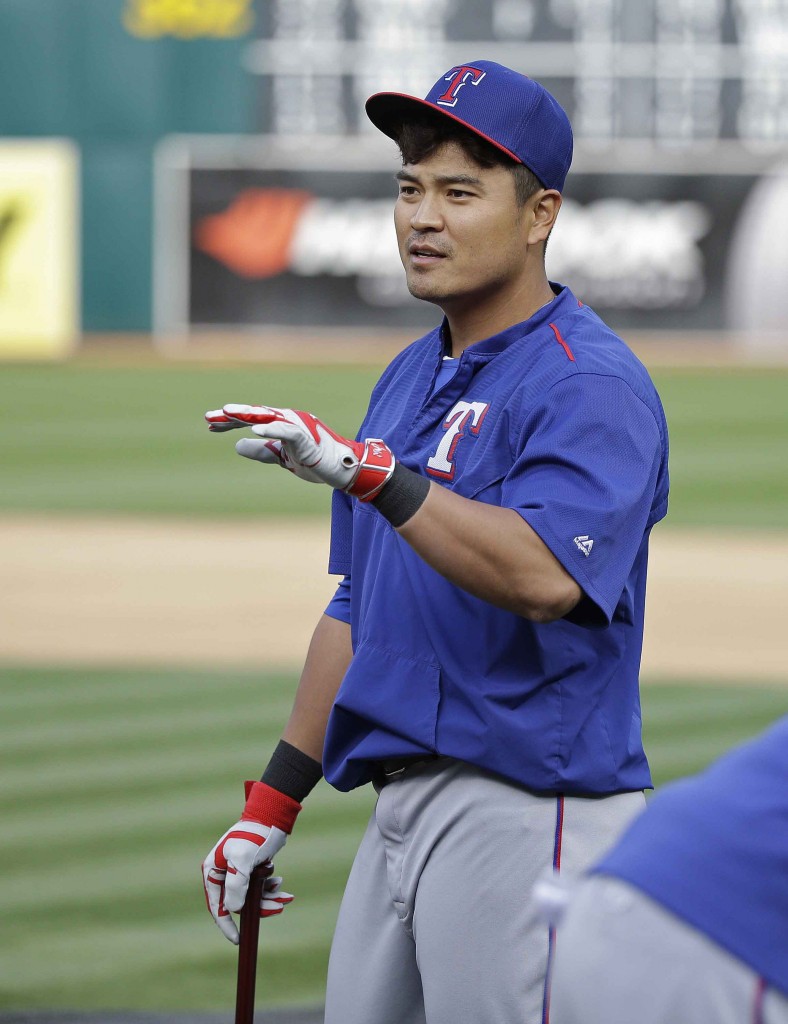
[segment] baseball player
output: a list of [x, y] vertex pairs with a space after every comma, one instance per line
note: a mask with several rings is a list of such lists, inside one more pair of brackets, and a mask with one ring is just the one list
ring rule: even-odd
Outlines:
[[553, 988], [553, 1024], [768, 1024], [788, 1024], [788, 715], [761, 736], [729, 753], [701, 775], [675, 784], [662, 791], [571, 896], [565, 919], [559, 928]]
[[323, 774], [340, 791], [372, 783], [379, 797], [349, 877], [332, 946], [326, 997], [327, 1024], [506, 1024], [547, 1020], [546, 979], [553, 938], [530, 897], [536, 878], [551, 865], [580, 874], [642, 808], [651, 777], [642, 747], [638, 686], [649, 532], [667, 511], [667, 425], [648, 373], [616, 335], [566, 287], [548, 282], [543, 258], [572, 156], [572, 132], [564, 110], [540, 84], [496, 63], [477, 60], [443, 73], [425, 100], [392, 92], [373, 95], [365, 109], [376, 126], [399, 143], [402, 159], [393, 216], [409, 291], [443, 310], [443, 321], [393, 360], [375, 388], [357, 440], [345, 439], [307, 411], [235, 404], [206, 414], [213, 431], [250, 426], [253, 436], [237, 442], [240, 455], [334, 487], [330, 571], [344, 578], [315, 631], [288, 724], [260, 782], [250, 783], [242, 818], [220, 839], [203, 864], [209, 907], [226, 936], [237, 939], [231, 913], [241, 906], [252, 865], [275, 857], [290, 834], [304, 799]]

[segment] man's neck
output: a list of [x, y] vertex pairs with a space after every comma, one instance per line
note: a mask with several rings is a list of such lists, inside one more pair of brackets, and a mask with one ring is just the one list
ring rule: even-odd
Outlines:
[[516, 294], [504, 301], [499, 298], [493, 303], [469, 303], [465, 309], [451, 308], [445, 309], [451, 345], [450, 355], [457, 357], [469, 346], [500, 333], [513, 325], [526, 321], [540, 309], [552, 301], [555, 296], [546, 278], [536, 289], [529, 289], [527, 293]]

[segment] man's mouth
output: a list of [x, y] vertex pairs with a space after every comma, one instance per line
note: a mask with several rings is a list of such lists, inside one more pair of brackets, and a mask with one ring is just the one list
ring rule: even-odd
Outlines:
[[446, 254], [434, 247], [429, 245], [413, 243], [409, 246], [408, 250], [412, 263], [423, 265], [436, 262], [446, 258]]

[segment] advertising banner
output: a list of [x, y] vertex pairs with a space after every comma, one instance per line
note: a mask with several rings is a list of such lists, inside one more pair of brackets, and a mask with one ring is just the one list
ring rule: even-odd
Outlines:
[[788, 290], [780, 285], [788, 273], [788, 234], [777, 229], [788, 208], [788, 86], [784, 11], [771, 0], [439, 0], [426, 4], [406, 0], [274, 0], [258, 6], [253, 37], [243, 50], [243, 67], [257, 79], [258, 136], [172, 139], [163, 145], [157, 165], [156, 327], [160, 334], [218, 327], [249, 328], [271, 325], [419, 327], [434, 322], [436, 313], [405, 294], [391, 223], [397, 153], [385, 152], [363, 109], [367, 96], [386, 89], [424, 97], [441, 74], [449, 83], [457, 71], [482, 58], [503, 64], [543, 83], [566, 109], [574, 130], [574, 157], [561, 213], [546, 254], [549, 275], [569, 284], [618, 329], [733, 331], [763, 346], [768, 335], [784, 346], [788, 322]]
[[56, 358], [67, 354], [75, 344], [79, 333], [78, 212], [78, 154], [72, 142], [58, 139], [0, 140], [0, 359]]
[[[177, 179], [183, 215], [163, 217], [162, 239], [167, 286], [161, 295], [158, 324], [163, 333], [199, 328], [258, 328], [262, 326], [424, 327], [441, 315], [408, 295], [393, 228], [396, 158], [371, 160], [364, 149], [354, 158], [350, 139], [334, 163], [326, 152], [311, 162], [303, 156], [287, 165], [273, 142], [265, 160], [265, 147], [247, 151], [247, 167], [238, 152], [227, 151], [227, 167], [204, 165], [209, 161], [182, 161]], [[716, 331], [731, 326], [731, 298], [740, 288], [740, 280], [731, 280], [730, 266], [748, 197], [762, 177], [754, 174], [673, 173], [570, 173], [563, 206], [547, 250], [548, 276], [569, 286], [617, 329], [678, 329]]]

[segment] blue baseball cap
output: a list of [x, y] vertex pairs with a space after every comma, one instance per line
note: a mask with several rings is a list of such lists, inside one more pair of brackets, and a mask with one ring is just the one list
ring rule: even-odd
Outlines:
[[573, 145], [572, 129], [565, 111], [550, 93], [536, 81], [495, 62], [481, 60], [453, 67], [439, 79], [424, 99], [393, 92], [379, 92], [367, 99], [366, 112], [370, 119], [383, 133], [396, 140], [400, 127], [426, 107], [454, 120], [532, 171], [545, 188], [562, 190], [572, 157]]

